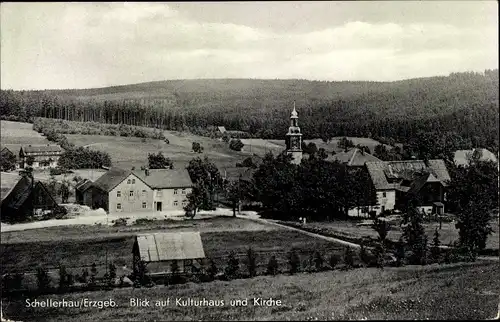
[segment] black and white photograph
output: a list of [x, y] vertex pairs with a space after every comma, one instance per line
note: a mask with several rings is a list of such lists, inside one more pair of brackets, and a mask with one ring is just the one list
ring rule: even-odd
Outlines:
[[499, 1], [426, 1], [238, 1], [162, 2], [1, 2], [0, 7], [0, 182], [1, 186], [0, 239], [1, 322], [56, 321], [326, 321], [349, 320], [499, 320], [500, 314], [499, 215]]

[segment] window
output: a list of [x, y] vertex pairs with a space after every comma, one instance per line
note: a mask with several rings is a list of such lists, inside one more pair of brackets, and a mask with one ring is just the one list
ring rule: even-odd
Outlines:
[[132, 184], [135, 184], [135, 179], [133, 177], [132, 182]]
[[178, 206], [178, 201], [177, 200], [173, 202], [174, 207], [175, 206]]
[[130, 197], [133, 197], [134, 195], [134, 191], [130, 191], [129, 194]]
[[142, 204], [142, 208], [145, 209], [146, 207], [146, 202], [143, 202]]
[[186, 201], [188, 200], [183, 200], [182, 202], [182, 206], [186, 206], [188, 202]]
[[174, 189], [174, 195], [177, 194], [178, 194], [178, 189]]
[[131, 179], [128, 179], [127, 182], [127, 184], [131, 184]]
[[184, 187], [182, 190], [182, 194], [186, 194], [186, 190]]
[[161, 190], [157, 190], [156, 192], [156, 196], [158, 197], [162, 197], [162, 191]]
[[117, 191], [116, 194], [116, 195], [118, 198], [121, 197], [121, 191]]
[[122, 209], [121, 208], [121, 203], [117, 203], [116, 208], [118, 210]]
[[142, 190], [142, 195], [145, 196], [146, 194], [146, 190]]
[[383, 196], [385, 199], [386, 195], [386, 192], [383, 192]]

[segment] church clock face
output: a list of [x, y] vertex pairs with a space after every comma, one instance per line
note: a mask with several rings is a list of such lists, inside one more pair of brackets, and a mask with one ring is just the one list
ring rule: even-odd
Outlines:
[[297, 137], [292, 137], [290, 138], [291, 142], [291, 148], [294, 149], [299, 149], [299, 138]]

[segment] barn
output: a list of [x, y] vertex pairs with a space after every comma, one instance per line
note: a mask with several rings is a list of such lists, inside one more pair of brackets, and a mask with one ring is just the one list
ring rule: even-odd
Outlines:
[[201, 237], [199, 232], [174, 232], [170, 233], [157, 233], [141, 234], [136, 236], [132, 251], [133, 255], [133, 264], [134, 272], [138, 272], [140, 260], [144, 262], [150, 275], [160, 275], [171, 274], [174, 261], [177, 265], [179, 274], [191, 274], [200, 271], [204, 264], [205, 255], [202, 242]]

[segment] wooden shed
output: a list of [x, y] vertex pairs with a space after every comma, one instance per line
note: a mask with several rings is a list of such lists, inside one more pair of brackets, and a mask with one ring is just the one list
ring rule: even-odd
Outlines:
[[137, 272], [139, 263], [141, 260], [146, 263], [149, 274], [154, 275], [171, 274], [173, 262], [177, 262], [178, 273], [185, 274], [190, 274], [199, 271], [204, 263], [205, 255], [202, 242], [201, 237], [199, 232], [173, 232], [169, 233], [154, 233], [137, 235], [133, 247], [133, 267], [135, 272]]

